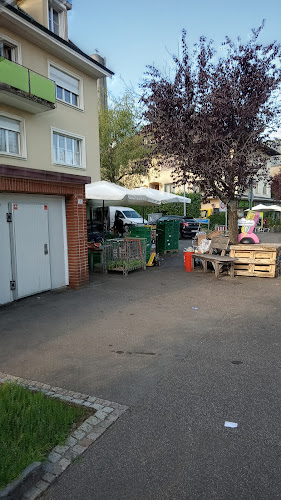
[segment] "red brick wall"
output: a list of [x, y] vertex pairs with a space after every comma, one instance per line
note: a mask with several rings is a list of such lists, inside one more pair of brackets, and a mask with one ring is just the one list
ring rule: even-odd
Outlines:
[[[86, 204], [84, 184], [57, 182], [39, 181], [39, 180], [19, 178], [0, 176], [0, 192], [9, 192], [30, 194], [57, 195], [65, 196], [66, 204], [66, 216], [69, 266], [69, 283], [71, 287], [78, 287], [89, 280], [88, 266], [87, 235]], [[78, 199], [83, 200], [83, 204], [79, 204]]]
[[[89, 280], [88, 265], [87, 234], [86, 203], [84, 193], [81, 194], [75, 194], [66, 198], [66, 210], [67, 232], [68, 249], [69, 259], [69, 269], [70, 285], [73, 287], [77, 287]], [[77, 200], [82, 200], [84, 204], [79, 204]]]

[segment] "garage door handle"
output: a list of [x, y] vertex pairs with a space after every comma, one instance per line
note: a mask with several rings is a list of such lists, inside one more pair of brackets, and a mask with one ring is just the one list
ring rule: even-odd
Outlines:
[[44, 254], [47, 255], [48, 253], [48, 244], [44, 244]]

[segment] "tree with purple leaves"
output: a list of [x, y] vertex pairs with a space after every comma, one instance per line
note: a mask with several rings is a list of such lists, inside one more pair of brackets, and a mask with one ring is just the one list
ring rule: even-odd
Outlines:
[[265, 148], [266, 142], [279, 123], [281, 106], [280, 97], [281, 67], [280, 63], [281, 47], [276, 41], [266, 46], [258, 42], [264, 23], [258, 29], [254, 29], [248, 42], [243, 44], [239, 37], [234, 43], [228, 36], [222, 45], [220, 55], [215, 51], [213, 43], [202, 36], [191, 52], [186, 41], [186, 31], [182, 32], [182, 56], [173, 56], [174, 70], [169, 76], [163, 74], [153, 66], [148, 66], [146, 77], [142, 85], [143, 89], [142, 101], [145, 106], [144, 117], [149, 124], [154, 144], [153, 156], [157, 156], [160, 162], [169, 162], [173, 168], [175, 180], [182, 184], [191, 183], [203, 187], [205, 198], [218, 197], [227, 205], [229, 225], [230, 241], [236, 244], [238, 235], [237, 208], [242, 195], [253, 183], [264, 177], [266, 161]]

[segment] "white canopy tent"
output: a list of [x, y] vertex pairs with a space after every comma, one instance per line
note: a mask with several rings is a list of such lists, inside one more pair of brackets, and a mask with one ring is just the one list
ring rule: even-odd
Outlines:
[[86, 198], [92, 201], [93, 205], [100, 206], [101, 204], [108, 205], [119, 205], [124, 200], [126, 195], [130, 190], [126, 188], [107, 181], [100, 181], [89, 184], [86, 184], [85, 188], [86, 192]]
[[281, 207], [277, 205], [268, 205], [260, 204], [253, 207], [251, 208], [253, 209], [247, 209], [246, 211], [252, 210], [255, 211], [276, 211], [281, 212]]
[[135, 204], [143, 206], [148, 205], [159, 205], [162, 203], [191, 203], [191, 199], [171, 193], [162, 192], [151, 188], [142, 188], [128, 189], [126, 188], [107, 181], [99, 181], [90, 184], [86, 184], [86, 198], [92, 201], [92, 204], [98, 206], [102, 203], [104, 206], [115, 205], [123, 205], [128, 206], [132, 204]]
[[[123, 206], [138, 205], [143, 206], [159, 205], [162, 203], [191, 203], [191, 199], [181, 196], [164, 192], [150, 188], [140, 188], [130, 189], [105, 181], [100, 181], [89, 184], [86, 184], [85, 188], [86, 192], [86, 199], [90, 200], [92, 207], [96, 207], [103, 206], [103, 221], [104, 219], [104, 208], [107, 206]], [[143, 222], [144, 220], [144, 207], [143, 209]]]
[[157, 190], [151, 188], [147, 188], [139, 187], [140, 188], [135, 188], [130, 191], [132, 192], [128, 194], [128, 199], [135, 201], [143, 199], [143, 200], [147, 199], [151, 199], [156, 200], [154, 204], [169, 203], [191, 203], [191, 199], [178, 195], [172, 193], [168, 193]]

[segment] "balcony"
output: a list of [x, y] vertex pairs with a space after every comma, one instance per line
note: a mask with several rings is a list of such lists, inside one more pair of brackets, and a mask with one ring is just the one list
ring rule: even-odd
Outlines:
[[2, 57], [0, 57], [0, 102], [29, 112], [35, 114], [54, 109], [56, 100], [55, 87], [55, 82], [31, 70]]

